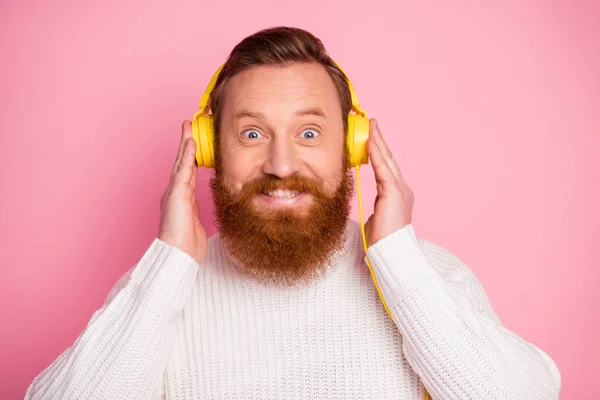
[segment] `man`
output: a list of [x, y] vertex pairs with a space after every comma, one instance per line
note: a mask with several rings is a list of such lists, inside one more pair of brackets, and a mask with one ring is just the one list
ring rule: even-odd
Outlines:
[[[496, 316], [478, 280], [462, 261], [440, 246], [416, 237], [411, 221], [413, 196], [374, 119], [370, 121], [368, 152], [378, 186], [374, 213], [366, 223], [367, 255], [362, 248], [360, 227], [348, 219], [353, 186], [345, 135], [351, 103], [347, 79], [327, 55], [320, 41], [305, 30], [281, 27], [264, 30], [245, 39], [234, 48], [221, 73], [210, 99], [215, 128], [215, 175], [211, 182], [219, 233], [209, 239], [199, 221], [198, 203], [194, 198], [197, 167], [189, 120], [183, 124], [181, 143], [168, 187], [162, 199], [159, 234], [137, 265], [118, 282], [77, 341], [34, 380], [25, 398], [112, 399], [164, 398], [173, 399], [423, 399], [429, 392], [434, 399], [558, 399], [561, 380], [557, 367], [547, 354], [505, 328]], [[382, 296], [394, 320], [387, 316], [365, 261], [370, 259]]]

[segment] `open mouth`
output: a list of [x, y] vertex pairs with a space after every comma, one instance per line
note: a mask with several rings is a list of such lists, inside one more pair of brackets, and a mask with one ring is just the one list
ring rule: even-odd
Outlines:
[[299, 191], [295, 191], [284, 189], [278, 189], [278, 190], [266, 192], [262, 193], [267, 196], [272, 198], [283, 199], [287, 199], [296, 197], [303, 193], [303, 192]]

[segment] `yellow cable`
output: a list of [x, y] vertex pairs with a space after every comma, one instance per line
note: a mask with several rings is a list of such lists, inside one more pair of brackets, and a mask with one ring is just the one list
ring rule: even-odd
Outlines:
[[[364, 222], [360, 189], [360, 174], [359, 176], [360, 165], [355, 166], [356, 176], [357, 198], [358, 198], [359, 214], [361, 230], [366, 259], [373, 280], [378, 294], [383, 305], [389, 317], [394, 321], [393, 317], [382, 295], [377, 282], [373, 269], [371, 262], [367, 254], [367, 245], [365, 232], [364, 227]], [[425, 400], [429, 399], [428, 391], [425, 388]]]
[[360, 166], [358, 165], [355, 167], [356, 171], [356, 179], [357, 193], [359, 209], [360, 223], [365, 254], [372, 278], [374, 282], [377, 292], [384, 307], [390, 318], [394, 321], [393, 317], [391, 313], [388, 308], [379, 288], [370, 260], [367, 254], [367, 245], [365, 232], [364, 227], [364, 222], [360, 189], [360, 179], [359, 172]]

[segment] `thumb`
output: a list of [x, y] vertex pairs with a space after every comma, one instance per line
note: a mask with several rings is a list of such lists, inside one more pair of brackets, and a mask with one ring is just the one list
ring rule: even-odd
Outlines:
[[197, 199], [195, 199], [194, 202], [194, 214], [197, 219], [200, 219], [200, 213], [199, 204]]
[[371, 239], [371, 231], [373, 223], [373, 220], [374, 214], [369, 217], [364, 226], [366, 242], [367, 242], [367, 246], [370, 246], [371, 242], [370, 237]]

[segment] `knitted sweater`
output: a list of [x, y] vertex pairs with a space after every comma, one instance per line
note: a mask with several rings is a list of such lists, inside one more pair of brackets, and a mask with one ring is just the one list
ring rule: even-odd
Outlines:
[[178, 249], [155, 238], [139, 262], [120, 279], [77, 340], [33, 380], [25, 395], [27, 399], [424, 399], [424, 385], [433, 399], [481, 399], [558, 400], [561, 376], [554, 362], [546, 353], [502, 326], [477, 278], [461, 260], [445, 249], [417, 236], [411, 223], [370, 246], [367, 253], [394, 322], [389, 318], [379, 298], [366, 263], [358, 223], [348, 223], [343, 250], [337, 253], [322, 276], [311, 283], [287, 288], [264, 285], [241, 274], [228, 254], [218, 234], [209, 238], [207, 257], [199, 263]]

